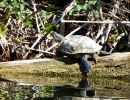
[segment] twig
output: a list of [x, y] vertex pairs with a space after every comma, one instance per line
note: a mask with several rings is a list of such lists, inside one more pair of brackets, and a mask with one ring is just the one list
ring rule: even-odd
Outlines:
[[130, 24], [130, 21], [114, 21], [110, 20], [100, 21], [85, 21], [71, 20], [61, 20], [62, 22], [69, 23], [80, 23], [93, 24]]
[[58, 45], [58, 43], [54, 43], [52, 46], [45, 50], [45, 51], [49, 51]]
[[3, 45], [1, 38], [0, 40], [0, 44], [2, 48], [3, 51], [5, 51], [5, 49]]
[[66, 39], [69, 35], [70, 36], [85, 26], [86, 26], [86, 24], [82, 24], [84, 25], [78, 27], [78, 28], [75, 29], [67, 35], [65, 37]]
[[106, 43], [110, 32], [113, 24], [109, 24], [106, 31], [103, 33], [101, 40], [100, 40], [102, 44]]
[[[49, 51], [58, 45], [58, 43], [54, 43], [52, 46], [45, 50], [45, 52], [48, 52]], [[44, 52], [42, 52], [42, 53], [36, 56], [35, 58], [38, 58], [42, 56]]]
[[64, 17], [74, 6], [74, 5], [76, 2], [77, 1], [73, 0], [70, 4], [64, 11], [62, 15], [61, 20], [62, 21]]
[[32, 50], [40, 52], [49, 54], [54, 55], [56, 54], [51, 52], [40, 50], [31, 48], [27, 48], [28, 50]]
[[5, 26], [7, 27], [9, 24], [11, 20], [11, 18], [10, 16]]
[[[38, 34], [38, 38], [37, 39], [30, 49], [34, 49], [34, 47], [38, 44], [42, 37], [40, 34]], [[23, 58], [25, 59], [28, 55], [30, 51], [28, 51]]]
[[43, 20], [44, 22], [51, 18], [53, 15], [53, 13], [49, 14], [51, 15], [45, 16], [45, 18]]
[[[36, 12], [35, 14], [35, 18], [37, 27], [38, 32], [41, 33], [38, 22], [38, 16]], [[32, 4], [34, 9], [33, 9], [35, 13], [37, 10], [36, 7], [36, 5], [33, 0], [31, 0]]]
[[112, 49], [108, 52], [112, 53], [113, 50], [116, 46], [117, 44], [120, 40], [125, 34], [126, 33], [123, 33], [119, 35], [116, 39], [116, 40], [112, 45], [113, 48], [110, 48]]
[[99, 41], [97, 41], [101, 34], [102, 35], [103, 34], [103, 30], [104, 30], [106, 24], [103, 24], [101, 28], [95, 37], [94, 40], [98, 42]]
[[107, 29], [105, 33], [103, 34], [105, 34], [104, 37], [104, 42], [103, 42], [104, 44], [107, 40], [110, 32], [113, 25], [114, 24], [109, 24]]
[[45, 28], [40, 15], [39, 14], [38, 12], [38, 16], [43, 29], [45, 29]]

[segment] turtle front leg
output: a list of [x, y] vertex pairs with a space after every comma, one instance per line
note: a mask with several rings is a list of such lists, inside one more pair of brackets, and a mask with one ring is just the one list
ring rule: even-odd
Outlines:
[[82, 56], [80, 60], [78, 62], [80, 69], [80, 70], [82, 74], [82, 75], [87, 77], [87, 76], [89, 73], [91, 69], [91, 65], [89, 63], [87, 59], [88, 59], [88, 55], [83, 55], [85, 56]]
[[56, 51], [56, 57], [63, 57], [64, 56], [62, 52], [61, 52], [59, 48], [57, 48]]

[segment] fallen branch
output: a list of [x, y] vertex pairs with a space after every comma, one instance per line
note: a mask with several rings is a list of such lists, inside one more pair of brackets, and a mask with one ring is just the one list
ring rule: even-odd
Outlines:
[[[72, 63], [73, 59], [64, 58], [61, 58], [57, 59], [41, 59], [40, 61], [36, 59], [30, 60], [25, 61], [27, 60], [19, 61], [13, 61], [2, 63], [0, 63], [0, 72], [1, 74], [4, 73], [18, 74], [22, 73], [31, 74], [37, 74], [45, 76], [50, 75], [62, 77], [71, 76], [81, 76], [81, 73], [79, 69], [79, 65], [77, 63], [73, 62]], [[126, 52], [122, 53], [113, 53], [112, 55], [100, 57], [97, 58], [97, 64], [93, 64], [90, 60], [90, 63], [92, 63], [92, 67], [93, 66], [89, 76], [92, 77], [111, 77], [115, 78], [124, 77], [122, 78], [129, 77], [130, 75], [130, 62], [129, 64], [130, 56], [130, 52]], [[35, 63], [32, 63], [33, 62]]]

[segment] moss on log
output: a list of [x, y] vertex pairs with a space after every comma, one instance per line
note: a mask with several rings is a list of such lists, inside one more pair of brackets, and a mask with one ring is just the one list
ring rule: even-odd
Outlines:
[[[74, 76], [78, 77], [82, 75], [81, 74], [79, 70], [79, 67], [77, 63], [71, 59], [65, 58], [59, 58], [57, 59], [38, 59], [28, 60], [16, 61], [4, 62], [0, 63], [0, 73], [13, 73], [20, 74], [18, 73], [25, 74], [34, 74], [50, 76], [58, 76], [63, 77], [70, 76]], [[111, 55], [107, 56], [97, 57], [97, 64], [94, 64], [90, 59], [90, 63], [92, 64], [92, 70], [89, 76], [90, 77], [126, 77], [130, 76], [130, 62], [129, 64], [130, 56], [130, 52], [124, 52], [122, 53], [114, 53]]]

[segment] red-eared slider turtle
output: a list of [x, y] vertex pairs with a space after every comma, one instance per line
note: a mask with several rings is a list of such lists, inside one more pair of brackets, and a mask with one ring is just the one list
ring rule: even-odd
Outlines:
[[96, 59], [95, 54], [99, 52], [100, 52], [100, 51], [102, 47], [93, 40], [90, 38], [86, 36], [80, 35], [72, 35], [65, 38], [59, 34], [54, 33], [53, 35], [60, 41], [61, 41], [61, 42], [56, 50], [56, 55], [57, 57], [66, 56], [71, 57], [75, 59], [79, 59], [75, 61], [79, 62], [78, 63], [80, 67], [80, 71], [83, 73], [81, 74], [86, 76], [90, 71], [91, 67], [91, 66], [88, 61], [87, 58], [88, 60], [88, 56], [92, 55], [93, 58], [96, 63]]

